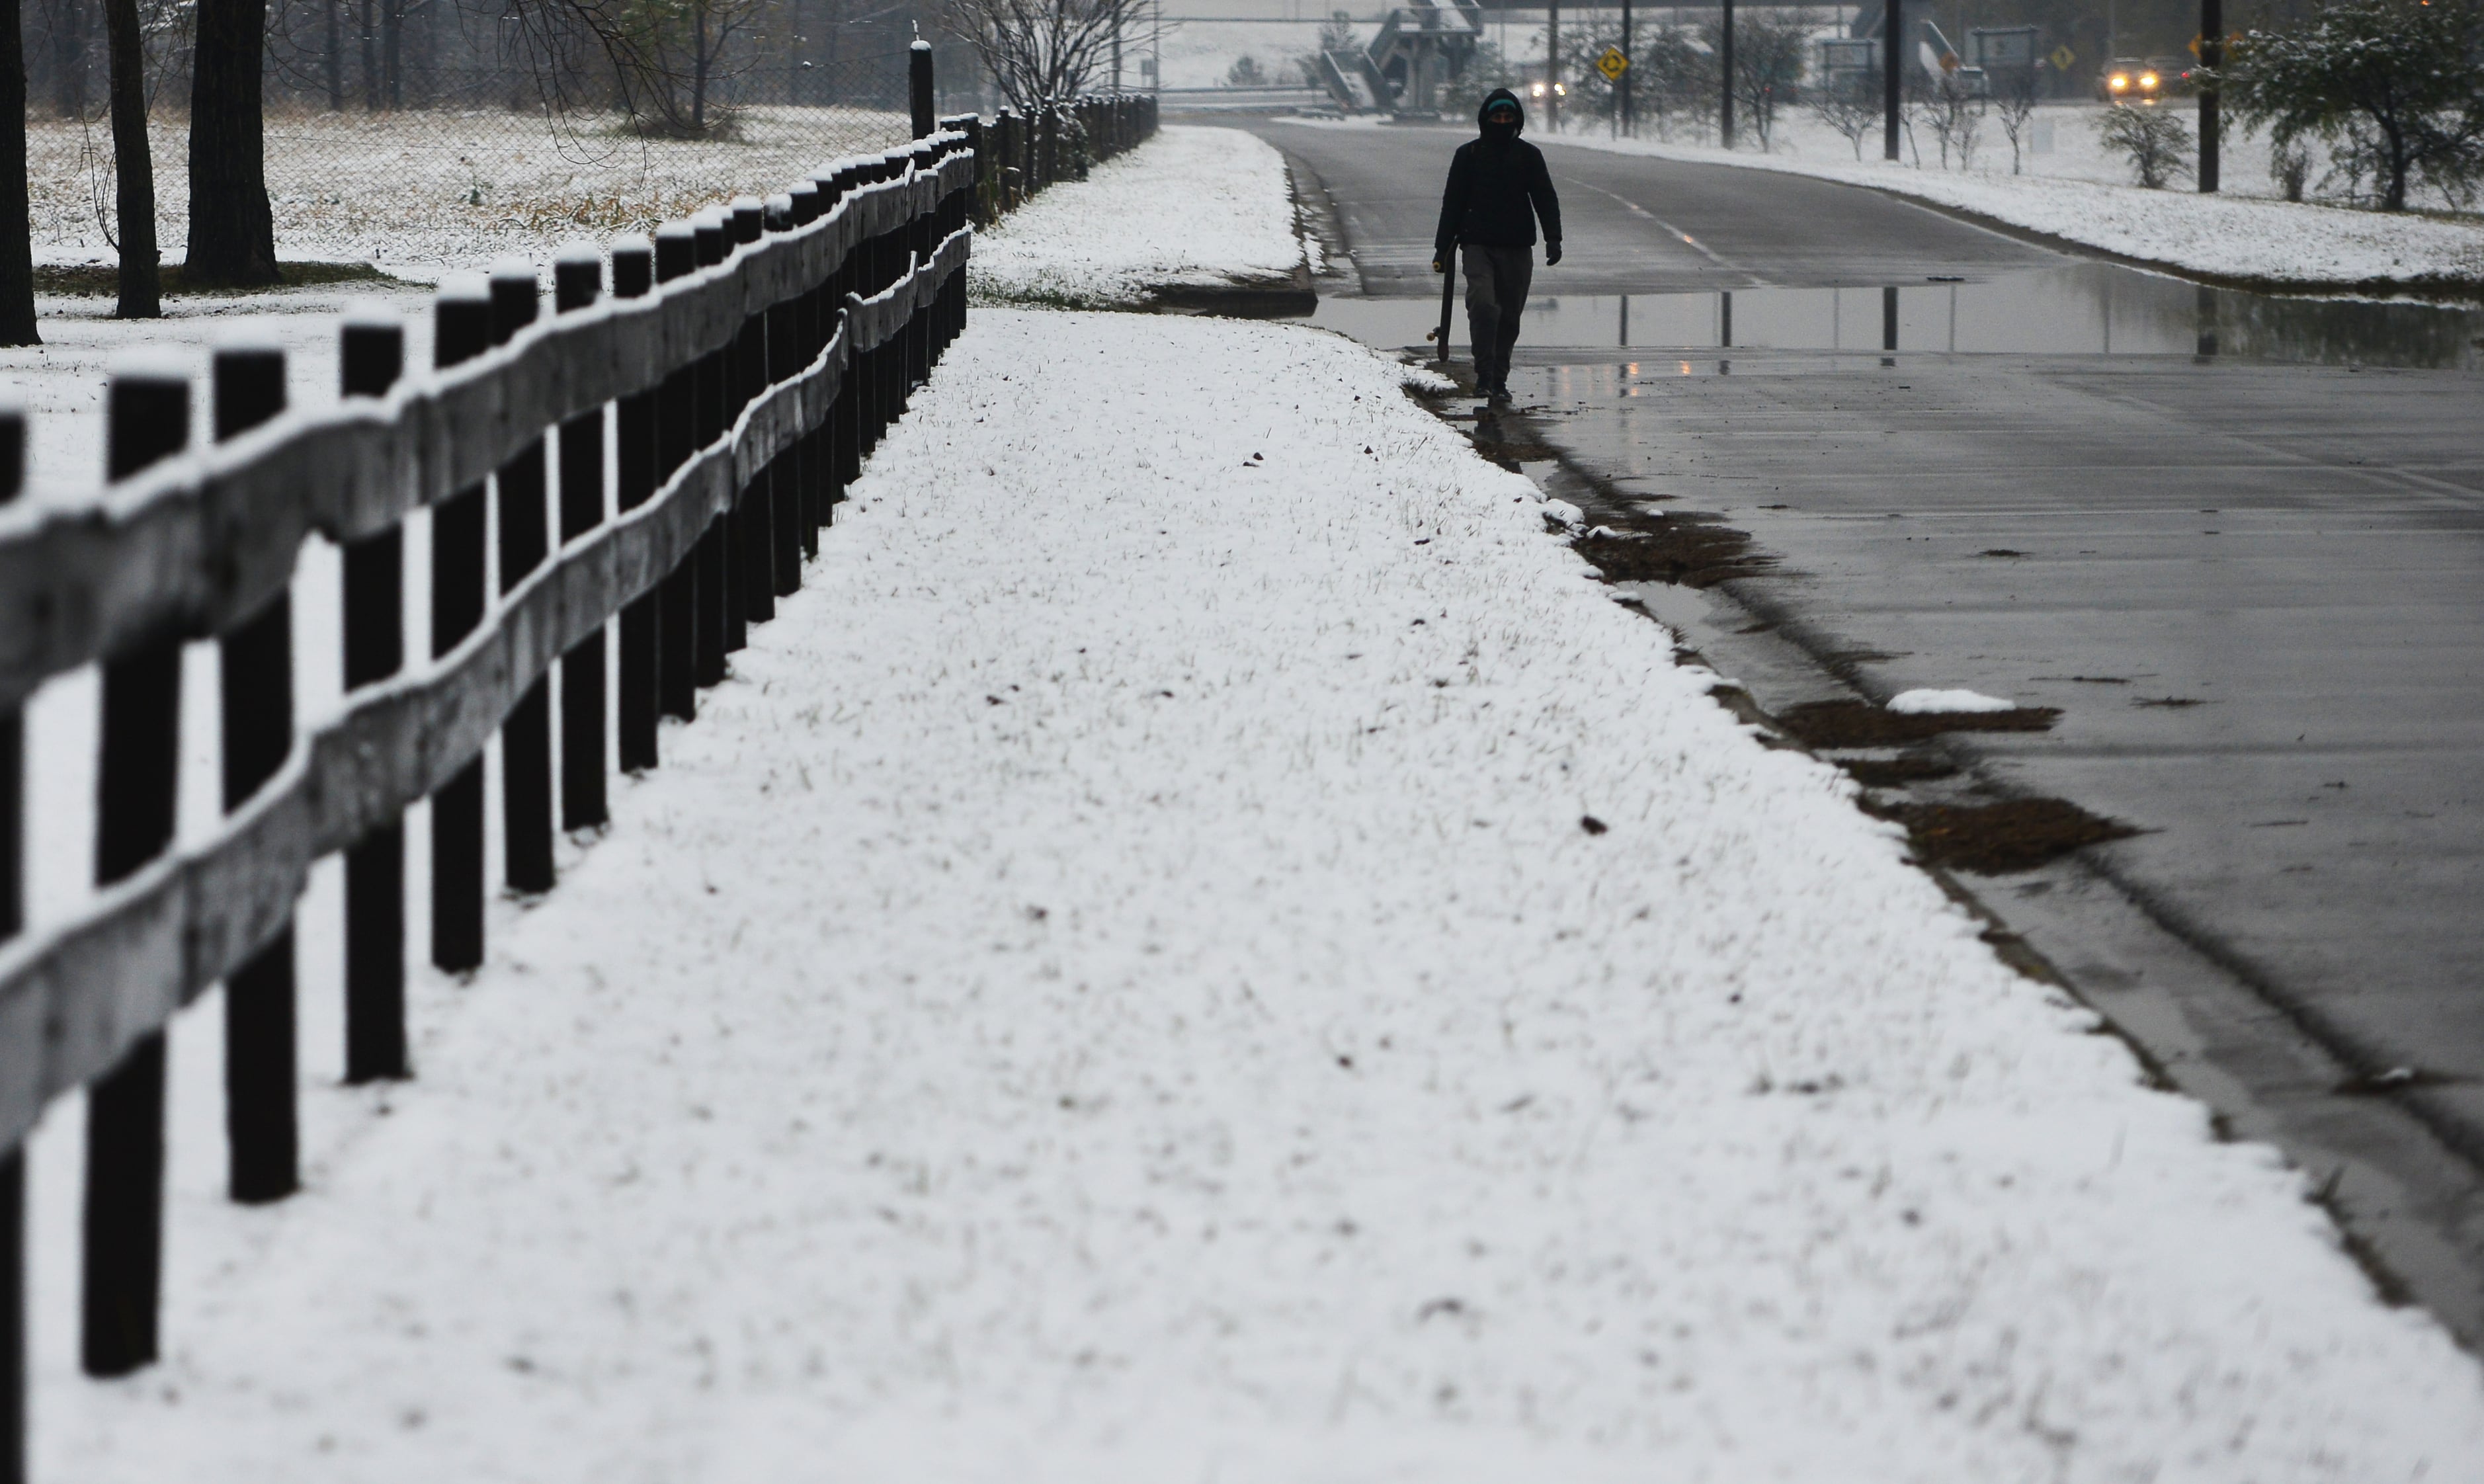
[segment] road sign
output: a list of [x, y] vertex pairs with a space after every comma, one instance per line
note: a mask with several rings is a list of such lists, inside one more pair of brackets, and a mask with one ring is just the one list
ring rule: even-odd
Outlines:
[[2049, 59], [2056, 69], [2066, 71], [2076, 62], [2076, 55], [2066, 45], [2059, 45], [2049, 54]]
[[1632, 65], [1629, 59], [1618, 47], [1609, 46], [1597, 60], [1596, 67], [1610, 82], [1617, 82], [1621, 76]]

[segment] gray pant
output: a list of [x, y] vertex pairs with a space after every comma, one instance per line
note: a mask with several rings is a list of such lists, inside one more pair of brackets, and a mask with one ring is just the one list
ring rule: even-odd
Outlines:
[[1469, 245], [1461, 246], [1461, 265], [1467, 277], [1466, 302], [1470, 320], [1471, 339], [1478, 382], [1487, 385], [1505, 380], [1531, 281], [1534, 252], [1531, 248]]

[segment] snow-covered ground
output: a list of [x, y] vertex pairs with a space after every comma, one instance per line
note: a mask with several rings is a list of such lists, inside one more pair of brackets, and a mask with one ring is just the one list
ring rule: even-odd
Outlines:
[[2198, 1105], [2144, 1087], [2131, 1055], [2056, 994], [2009, 971], [1831, 768], [1759, 744], [1547, 528], [1542, 499], [1398, 393], [1404, 370], [1321, 332], [1220, 320], [984, 310], [871, 468], [798, 595], [768, 625], [549, 900], [495, 909], [493, 962], [468, 984], [417, 985], [420, 1079], [386, 1093], [339, 1090], [315, 1066], [311, 1192], [277, 1209], [237, 1210], [216, 1198], [211, 1003], [182, 1021], [166, 1363], [112, 1387], [72, 1375], [63, 1270], [77, 1121], [65, 1107], [36, 1142], [45, 1259], [36, 1402], [44, 1478], [235, 1480], [1478, 1480], [2451, 1479], [2484, 1469], [2484, 1397], [2475, 1366], [2420, 1312], [2383, 1308], [2292, 1173], [2262, 1148], [2216, 1143]]
[[[1927, 163], [1889, 163], [1876, 157], [1876, 133], [1858, 163], [1847, 140], [1808, 118], [1786, 117], [1768, 153], [1654, 139], [1614, 139], [1598, 128], [1582, 128], [1558, 136], [1565, 144], [1624, 153], [1782, 172], [1871, 186], [1980, 215], [2129, 258], [2204, 275], [2305, 287], [2484, 285], [2484, 223], [2272, 200], [2265, 176], [2265, 141], [2240, 141], [2225, 173], [2238, 189], [2213, 197], [2181, 188], [2150, 191], [2127, 184], [2128, 172], [2104, 153], [2093, 138], [2094, 108], [2045, 109], [2052, 148], [2023, 157], [2026, 174], [2012, 175], [2010, 151], [1995, 123], [1987, 121], [1973, 170], [1942, 170], [1929, 135], [1917, 139]], [[1375, 121], [1295, 119], [1298, 127], [1378, 127]]]
[[1104, 307], [1143, 304], [1153, 288], [1282, 281], [1305, 260], [1308, 241], [1297, 232], [1296, 212], [1281, 155], [1256, 137], [1229, 128], [1169, 125], [1138, 148], [1094, 168], [1085, 183], [1050, 190], [978, 237], [970, 270], [972, 290], [981, 303], [1041, 302]]
[[[284, 260], [370, 262], [395, 278], [423, 285], [453, 270], [481, 271], [509, 256], [545, 265], [568, 242], [602, 243], [742, 195], [770, 193], [844, 155], [896, 147], [910, 135], [904, 116], [852, 109], [750, 108], [732, 140], [687, 142], [551, 133], [539, 119], [502, 112], [310, 115], [271, 119], [267, 143], [280, 256]], [[336, 396], [336, 311], [354, 300], [380, 300], [408, 315], [410, 364], [428, 364], [427, 288], [382, 281], [313, 285], [255, 294], [168, 296], [160, 322], [116, 321], [110, 295], [40, 294], [40, 346], [0, 348], [0, 389], [31, 416], [29, 498], [51, 502], [91, 499], [102, 470], [101, 402], [115, 354], [140, 347], [192, 358], [203, 377], [209, 347], [225, 336], [281, 342], [292, 357], [291, 394], [296, 405], [320, 405]], [[89, 141], [77, 121], [44, 118], [28, 123], [37, 261], [53, 265], [117, 261], [94, 214], [87, 150], [100, 147], [108, 201], [109, 134]], [[186, 231], [185, 121], [157, 119], [153, 129], [161, 243], [168, 262], [181, 259]]]
[[[270, 119], [266, 132], [267, 173], [282, 260], [369, 262], [401, 277], [429, 280], [506, 255], [544, 258], [567, 238], [641, 231], [738, 195], [775, 191], [829, 159], [903, 145], [911, 133], [904, 114], [843, 108], [759, 107], [745, 111], [735, 138], [694, 142], [638, 138], [589, 121], [556, 130], [536, 115], [491, 110], [284, 115]], [[112, 190], [110, 134], [101, 124], [44, 117], [28, 121], [28, 159], [36, 260], [50, 265], [116, 261], [107, 228]], [[181, 260], [187, 234], [186, 118], [161, 117], [150, 127], [160, 243], [168, 262]]]

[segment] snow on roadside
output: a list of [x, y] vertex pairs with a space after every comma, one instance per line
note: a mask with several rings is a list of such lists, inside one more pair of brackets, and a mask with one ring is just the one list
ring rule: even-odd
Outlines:
[[1306, 257], [1282, 158], [1271, 146], [1238, 129], [1173, 125], [1135, 150], [1093, 168], [1088, 181], [1055, 186], [977, 237], [969, 279], [978, 302], [1039, 301], [1094, 307], [1139, 306], [1159, 286], [1208, 286], [1284, 280]]
[[[210, 1135], [176, 1169], [166, 1363], [128, 1384], [83, 1383], [66, 1347], [39, 1352], [41, 1477], [221, 1481], [1265, 1480], [2361, 1480], [2468, 1477], [2484, 1465], [2478, 1370], [2423, 1313], [2381, 1307], [2293, 1174], [2262, 1147], [2215, 1143], [2200, 1107], [2142, 1086], [2131, 1057], [2083, 1012], [2006, 969], [1829, 768], [1759, 745], [1545, 527], [1538, 497], [1398, 394], [1401, 369], [1319, 332], [1232, 321], [984, 310], [873, 462], [798, 594], [766, 626], [552, 898], [495, 909], [493, 962], [467, 985], [418, 985], [420, 1077], [386, 1101], [322, 1084], [313, 1190], [278, 1209], [223, 1205]], [[74, 1120], [55, 1117], [36, 1168], [61, 1169]]]
[[1866, 185], [1979, 215], [2128, 258], [2221, 278], [2304, 286], [2484, 284], [2484, 226], [2313, 204], [2026, 175], [1942, 173], [1893, 164], [1764, 156], [1695, 147], [1573, 137], [1562, 141], [1581, 148], [1776, 171]]
[[[1582, 148], [1797, 175], [1871, 187], [1979, 215], [2126, 258], [2225, 279], [2312, 288], [2406, 286], [2476, 288], [2484, 283], [2484, 225], [2245, 197], [2202, 196], [2186, 190], [2150, 190], [2092, 180], [1986, 173], [1956, 174], [1885, 162], [1725, 150], [1701, 146], [1564, 134], [1556, 143]], [[1287, 120], [1306, 126], [1322, 126], [1320, 121]]]

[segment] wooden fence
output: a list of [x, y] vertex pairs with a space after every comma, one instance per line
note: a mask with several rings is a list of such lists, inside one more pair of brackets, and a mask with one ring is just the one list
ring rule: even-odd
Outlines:
[[1019, 115], [1004, 107], [988, 125], [978, 119], [961, 120], [978, 161], [975, 222], [987, 227], [1056, 182], [1086, 178], [1090, 164], [1111, 158], [1152, 137], [1158, 126], [1157, 100], [1150, 94], [1128, 94], [1083, 97], [1073, 102]]
[[[1082, 159], [1118, 153], [1154, 131], [1146, 99], [1106, 98], [1049, 113], [1050, 145], [1009, 119], [932, 121], [920, 77], [913, 147], [827, 168], [792, 192], [613, 243], [608, 267], [589, 249], [555, 261], [550, 317], [531, 268], [443, 286], [435, 303], [435, 368], [407, 375], [401, 322], [351, 317], [341, 326], [341, 402], [314, 416], [288, 412], [282, 351], [224, 350], [212, 360], [208, 443], [191, 446], [192, 387], [179, 371], [118, 372], [107, 391], [108, 490], [76, 511], [0, 510], [0, 1484], [24, 1477], [24, 1139], [54, 1097], [88, 1091], [80, 1345], [89, 1374], [124, 1375], [156, 1358], [164, 1182], [166, 1031], [182, 1005], [223, 983], [230, 1189], [236, 1201], [275, 1201], [297, 1190], [294, 912], [313, 861], [343, 854], [346, 1080], [407, 1077], [404, 812], [429, 800], [431, 962], [457, 973], [485, 959], [485, 743], [500, 734], [505, 884], [524, 893], [553, 888], [554, 830], [606, 823], [607, 624], [614, 624], [614, 748], [625, 770], [657, 767], [661, 716], [690, 719], [748, 631], [795, 589], [845, 486], [964, 323], [970, 230], [1073, 170], [1057, 136], [1073, 123]], [[101, 669], [94, 895], [72, 919], [24, 934], [23, 702], [47, 679], [89, 664]], [[343, 703], [331, 720], [297, 729], [289, 591], [302, 543], [315, 531], [341, 548]], [[223, 823], [210, 839], [175, 846], [183, 643], [203, 637], [220, 644]], [[406, 663], [404, 520], [428, 510], [430, 622], [426, 658]], [[26, 425], [0, 414], [0, 505], [22, 485]], [[974, 147], [986, 138], [1016, 153], [1016, 167]]]

